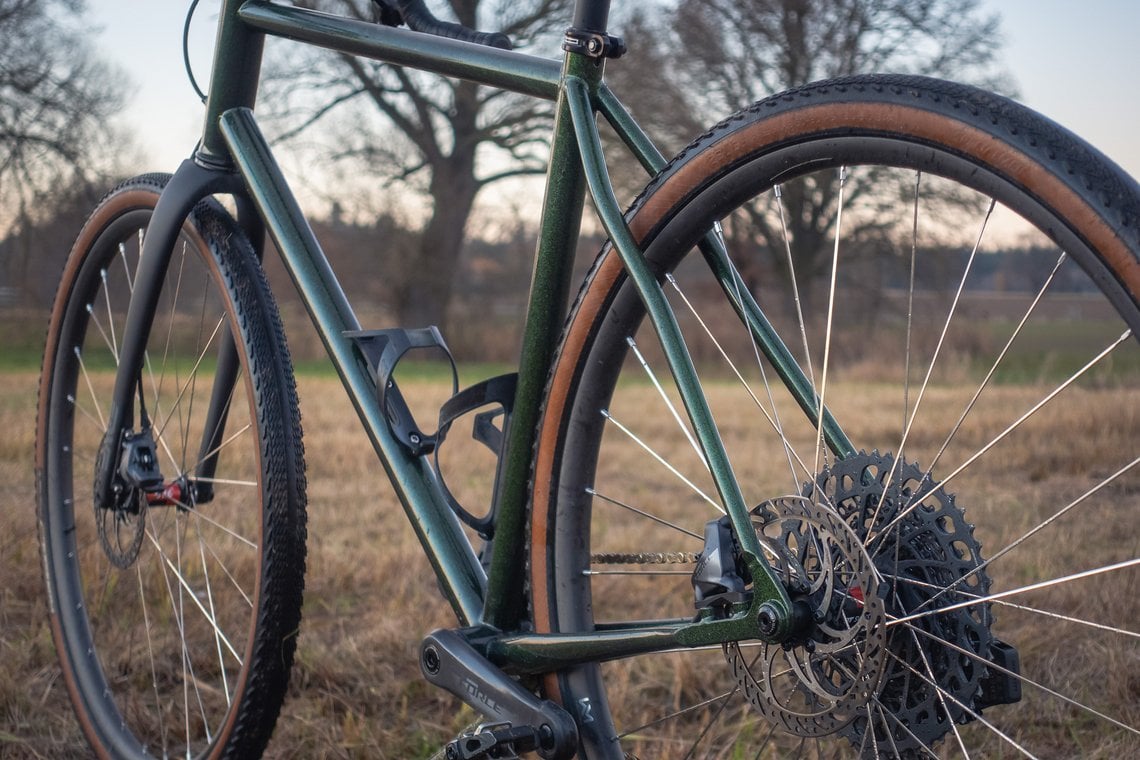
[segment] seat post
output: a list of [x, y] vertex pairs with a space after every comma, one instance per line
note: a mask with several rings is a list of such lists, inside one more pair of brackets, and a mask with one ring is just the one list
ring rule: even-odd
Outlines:
[[610, 7], [610, 0], [576, 0], [573, 19], [573, 28], [577, 30], [603, 34], [607, 31], [608, 15]]

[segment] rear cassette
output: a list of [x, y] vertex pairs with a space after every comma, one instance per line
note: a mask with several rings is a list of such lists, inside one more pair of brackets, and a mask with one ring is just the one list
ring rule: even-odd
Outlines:
[[[986, 596], [991, 582], [984, 569], [981, 547], [955, 498], [914, 464], [877, 452], [858, 454], [828, 466], [804, 490], [804, 496], [830, 505], [868, 549], [883, 585], [888, 621]], [[860, 714], [839, 730], [868, 756], [882, 749], [902, 757], [917, 756], [951, 730], [951, 722], [968, 723], [984, 705], [981, 694], [995, 642], [988, 602], [947, 612], [925, 615], [888, 629], [886, 669], [876, 697], [877, 706], [895, 720], [874, 722], [875, 731], [867, 737], [868, 718]]]

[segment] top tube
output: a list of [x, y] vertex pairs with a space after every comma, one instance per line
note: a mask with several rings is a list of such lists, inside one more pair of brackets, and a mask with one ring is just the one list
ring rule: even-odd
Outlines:
[[[233, 108], [253, 108], [256, 97], [265, 34], [287, 37], [297, 41], [471, 81], [550, 100], [556, 99], [562, 70], [559, 61], [435, 36], [428, 36], [377, 24], [259, 0], [225, 0], [219, 19], [219, 32], [212, 69], [203, 138], [195, 159], [206, 165], [228, 165], [227, 151], [217, 125], [221, 114]], [[582, 10], [588, 17], [605, 22], [610, 0], [577, 0], [576, 10]]]

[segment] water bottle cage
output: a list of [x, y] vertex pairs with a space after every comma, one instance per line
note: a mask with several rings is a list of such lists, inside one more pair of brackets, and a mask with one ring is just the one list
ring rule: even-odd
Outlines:
[[[475, 414], [472, 435], [475, 440], [486, 446], [498, 457], [501, 464], [506, 429], [512, 412], [517, 380], [515, 373], [490, 378], [458, 392], [458, 374], [454, 359], [436, 326], [417, 329], [389, 329], [345, 332], [345, 336], [353, 340], [373, 371], [380, 407], [396, 440], [413, 456], [426, 456], [434, 453], [434, 468], [449, 504], [459, 518], [487, 541], [494, 535], [495, 510], [493, 506], [487, 515], [478, 518], [460, 505], [448, 488], [440, 469], [438, 451], [453, 423], [460, 417], [483, 407], [497, 407]], [[416, 422], [393, 377], [396, 366], [406, 353], [413, 349], [437, 349], [446, 355], [452, 371], [452, 397], [440, 407], [437, 431], [432, 434], [426, 434]], [[495, 427], [495, 419], [501, 416], [503, 420], [500, 427]], [[497, 467], [495, 489], [497, 493], [498, 473]]]
[[397, 441], [414, 456], [423, 456], [433, 452], [439, 443], [440, 433], [427, 434], [417, 425], [392, 376], [399, 361], [411, 349], [439, 349], [445, 354], [451, 367], [453, 396], [458, 391], [458, 374], [454, 359], [436, 326], [417, 329], [388, 329], [345, 332], [345, 336], [353, 340], [373, 370], [379, 404]]

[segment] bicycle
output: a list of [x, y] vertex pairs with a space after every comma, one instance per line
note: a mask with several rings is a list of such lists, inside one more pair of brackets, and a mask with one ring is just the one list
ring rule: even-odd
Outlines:
[[[174, 175], [144, 175], [119, 184], [96, 208], [73, 246], [52, 312], [40, 384], [36, 456], [40, 542], [54, 639], [71, 699], [87, 739], [101, 756], [254, 756], [265, 750], [284, 696], [299, 630], [305, 549], [305, 474], [297, 396], [282, 326], [259, 261], [267, 232], [276, 245], [456, 615], [456, 628], [427, 634], [419, 655], [424, 676], [486, 718], [445, 747], [446, 757], [786, 756], [790, 752], [912, 757], [951, 754], [1127, 755], [1139, 748], [1137, 569], [1137, 342], [1140, 313], [1140, 190], [1134, 180], [1069, 133], [1012, 102], [965, 86], [910, 76], [857, 76], [810, 85], [761, 101], [716, 125], [667, 162], [602, 80], [603, 64], [624, 46], [606, 31], [609, 0], [577, 0], [560, 62], [513, 53], [501, 37], [439, 23], [416, 0], [382, 1], [384, 24], [369, 24], [257, 0], [224, 3], [201, 144]], [[289, 38], [552, 100], [557, 116], [519, 370], [454, 394], [432, 435], [412, 416], [392, 376], [409, 349], [447, 349], [435, 328], [361, 329], [252, 116], [264, 36]], [[472, 414], [475, 436], [498, 455], [494, 501], [477, 515], [453, 500], [431, 458], [454, 423]], [[966, 283], [987, 265], [986, 228], [1003, 208], [1037, 231], [1022, 294], [989, 301]], [[786, 230], [787, 195], [811, 191], [835, 218], [824, 307], [811, 303]], [[611, 189], [595, 120], [600, 113], [653, 178], [624, 214]], [[785, 295], [750, 287], [737, 267], [762, 225], [785, 230], [775, 251], [790, 273]], [[570, 267], [587, 192], [610, 239], [572, 302]], [[968, 228], [972, 245], [939, 254], [928, 238]], [[845, 229], [870, 223], [876, 235], [843, 237]]]

